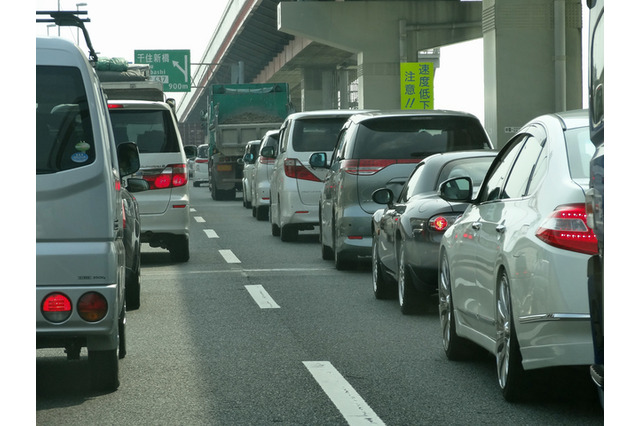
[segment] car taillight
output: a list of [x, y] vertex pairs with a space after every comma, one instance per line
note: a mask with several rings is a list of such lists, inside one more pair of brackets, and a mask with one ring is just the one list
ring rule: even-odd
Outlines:
[[41, 311], [44, 317], [49, 321], [55, 323], [60, 323], [66, 320], [70, 317], [72, 310], [71, 302], [68, 297], [61, 293], [53, 293], [46, 296], [41, 307]]
[[122, 217], [123, 229], [126, 229], [126, 215], [125, 204], [124, 199], [121, 204], [122, 204]]
[[106, 298], [98, 292], [87, 292], [78, 301], [78, 305], [77, 307], [78, 313], [83, 320], [90, 322], [95, 322], [101, 320], [106, 316], [108, 309], [108, 304]]
[[261, 156], [259, 157], [259, 161], [261, 164], [265, 164], [269, 165], [274, 164], [274, 160], [275, 161], [273, 158], [263, 157], [265, 156]]
[[174, 165], [169, 165], [159, 173], [147, 173], [143, 174], [143, 178], [148, 182], [149, 182], [150, 190], [157, 189], [163, 189], [183, 186], [187, 184], [186, 164], [172, 164]]
[[592, 255], [598, 253], [597, 248], [597, 238], [591, 229], [587, 226], [586, 219], [586, 212], [584, 204], [572, 204], [558, 207], [540, 226], [536, 232], [537, 237], [548, 244], [563, 249]]
[[320, 182], [320, 179], [317, 177], [296, 159], [288, 158], [284, 160], [284, 171], [286, 176], [292, 178], [303, 180], [315, 181]]
[[408, 164], [417, 163], [422, 159], [353, 159], [343, 161], [341, 167], [346, 173], [354, 175], [372, 175], [377, 173], [387, 167], [394, 164]]
[[195, 163], [199, 163], [204, 164], [208, 163], [208, 159], [203, 159], [199, 158], [195, 160]]

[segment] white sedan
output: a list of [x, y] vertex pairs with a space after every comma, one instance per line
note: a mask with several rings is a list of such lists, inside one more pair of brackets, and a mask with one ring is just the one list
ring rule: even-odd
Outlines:
[[450, 360], [465, 357], [470, 340], [496, 356], [498, 379], [505, 400], [516, 401], [527, 387], [524, 371], [548, 367], [592, 364], [594, 356], [587, 291], [587, 262], [589, 255], [597, 252], [596, 238], [586, 224], [585, 191], [588, 187], [589, 165], [594, 149], [589, 137], [589, 126], [587, 110], [540, 116], [527, 124], [503, 147], [490, 168], [476, 199], [471, 200], [469, 178], [456, 178], [443, 183], [439, 194], [448, 201], [468, 201], [472, 204], [443, 237], [439, 257], [439, 307], [445, 353]]

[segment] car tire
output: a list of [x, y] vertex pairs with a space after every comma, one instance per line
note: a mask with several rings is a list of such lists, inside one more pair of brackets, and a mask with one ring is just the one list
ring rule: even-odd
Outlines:
[[127, 271], [127, 275], [125, 287], [126, 309], [130, 311], [139, 309], [140, 305], [140, 282], [139, 269], [138, 272], [131, 271]]
[[455, 310], [453, 300], [449, 264], [447, 255], [443, 252], [440, 259], [439, 281], [438, 286], [439, 309], [443, 346], [446, 355], [449, 360], [455, 361], [463, 359], [468, 355], [468, 350], [470, 343], [457, 335], [456, 327]]
[[189, 240], [187, 236], [175, 236], [169, 248], [171, 260], [174, 262], [187, 262], [190, 257], [189, 244]]
[[262, 221], [267, 221], [269, 217], [268, 218], [269, 211], [267, 206], [258, 206], [256, 210], [256, 216], [257, 220]]
[[394, 291], [393, 285], [388, 281], [390, 280], [383, 271], [379, 258], [377, 237], [374, 236], [372, 246], [372, 272], [373, 290], [375, 298], [379, 300], [389, 299], [393, 297]]
[[414, 286], [410, 268], [408, 266], [405, 261], [405, 250], [404, 241], [401, 241], [399, 250], [398, 271], [398, 281], [397, 285], [398, 289], [398, 300], [402, 314], [406, 315], [416, 313], [420, 301], [419, 298], [420, 296]]
[[286, 242], [293, 242], [297, 240], [298, 236], [298, 230], [296, 226], [294, 225], [288, 224], [290, 225], [283, 225], [281, 228], [280, 233], [280, 237], [281, 241]]
[[516, 402], [522, 397], [522, 393], [524, 377], [524, 370], [522, 366], [522, 358], [518, 341], [516, 334], [515, 325], [513, 318], [510, 290], [509, 279], [505, 270], [502, 270], [499, 278], [497, 292], [498, 296], [497, 300], [496, 315], [497, 338], [496, 343], [496, 361], [498, 380], [504, 399], [510, 402]]

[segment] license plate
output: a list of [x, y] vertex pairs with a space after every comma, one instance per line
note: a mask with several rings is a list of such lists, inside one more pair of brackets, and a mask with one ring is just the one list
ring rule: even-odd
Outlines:
[[228, 172], [232, 171], [232, 166], [229, 164], [223, 164], [217, 166], [217, 170], [221, 172]]

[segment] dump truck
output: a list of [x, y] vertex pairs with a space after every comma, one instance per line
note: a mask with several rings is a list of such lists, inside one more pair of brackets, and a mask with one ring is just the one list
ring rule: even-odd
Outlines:
[[242, 84], [214, 85], [210, 86], [209, 107], [207, 114], [208, 130], [207, 134], [209, 149], [208, 173], [211, 196], [213, 200], [233, 200], [236, 196], [236, 190], [242, 191], [242, 158], [247, 141], [260, 139], [269, 130], [278, 129], [289, 113], [293, 112], [290, 101], [288, 83], [268, 83], [266, 84]]
[[112, 100], [136, 100], [159, 101], [165, 101], [165, 96], [162, 82], [151, 79], [150, 69], [149, 64], [128, 64], [124, 59], [118, 58], [100, 58], [96, 65], [96, 70], [104, 92]]

